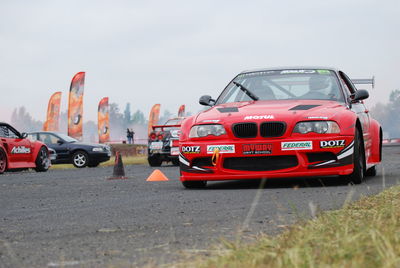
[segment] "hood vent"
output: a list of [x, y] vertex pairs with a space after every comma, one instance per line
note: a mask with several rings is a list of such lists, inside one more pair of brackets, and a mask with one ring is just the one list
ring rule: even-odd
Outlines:
[[237, 107], [227, 107], [225, 108], [217, 108], [218, 111], [222, 113], [228, 113], [235, 112], [239, 112], [239, 111]]
[[298, 105], [294, 107], [293, 107], [290, 109], [288, 110], [308, 110], [319, 106], [321, 105]]

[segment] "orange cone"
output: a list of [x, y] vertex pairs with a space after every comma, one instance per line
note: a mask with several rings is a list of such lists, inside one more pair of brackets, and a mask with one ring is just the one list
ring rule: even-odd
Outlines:
[[146, 181], [169, 181], [169, 180], [160, 170], [156, 169], [156, 171], [155, 169], [147, 179]]
[[121, 155], [119, 151], [117, 151], [115, 157], [115, 163], [113, 171], [113, 177], [109, 178], [109, 180], [116, 179], [127, 179], [127, 177], [125, 177], [125, 173], [123, 164]]

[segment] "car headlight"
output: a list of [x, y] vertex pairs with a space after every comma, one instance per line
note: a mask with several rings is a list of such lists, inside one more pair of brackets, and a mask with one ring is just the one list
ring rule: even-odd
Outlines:
[[101, 147], [96, 147], [92, 148], [92, 151], [97, 152], [102, 152], [103, 150], [103, 148]]
[[321, 134], [334, 133], [340, 133], [340, 128], [338, 124], [336, 122], [332, 121], [305, 121], [303, 122], [298, 122], [295, 127], [293, 131], [295, 133], [306, 134], [310, 132], [313, 132]]
[[225, 134], [226, 134], [225, 128], [221, 125], [217, 124], [212, 124], [214, 125], [197, 125], [192, 127], [190, 131], [189, 138], [205, 137], [211, 135], [215, 136], [219, 136]]

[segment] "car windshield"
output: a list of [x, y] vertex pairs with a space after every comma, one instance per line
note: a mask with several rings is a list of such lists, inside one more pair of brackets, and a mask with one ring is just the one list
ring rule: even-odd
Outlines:
[[319, 100], [331, 100], [344, 102], [344, 98], [339, 86], [339, 83], [334, 71], [329, 70], [307, 69], [289, 69], [285, 70], [261, 71], [240, 74], [227, 86], [217, 100], [217, 104], [246, 101], [252, 101], [253, 99], [241, 89], [238, 84], [242, 85], [260, 100], [298, 100], [302, 99]]
[[68, 142], [76, 142], [79, 141], [71, 137], [61, 133], [57, 133], [57, 135], [65, 141]]

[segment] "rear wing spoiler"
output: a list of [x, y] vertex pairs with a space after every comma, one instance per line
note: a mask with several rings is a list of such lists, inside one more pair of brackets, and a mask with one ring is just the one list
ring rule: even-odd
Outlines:
[[162, 132], [163, 130], [164, 132], [164, 128], [176, 127], [179, 128], [181, 127], [180, 123], [179, 125], [156, 125], [152, 126], [152, 129], [155, 130], [156, 128], [160, 128]]
[[375, 78], [374, 76], [370, 79], [351, 79], [352, 83], [355, 84], [370, 84], [374, 89], [375, 82]]

